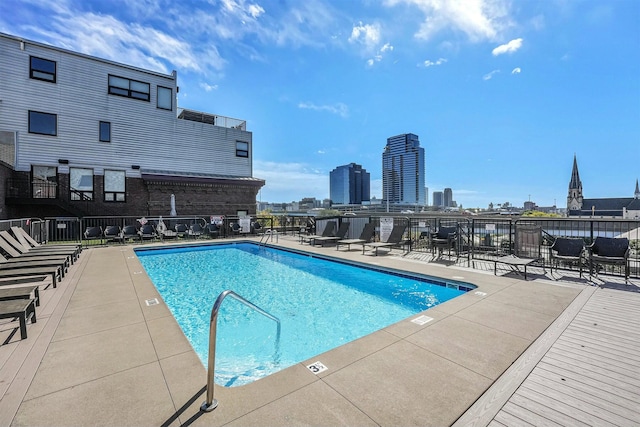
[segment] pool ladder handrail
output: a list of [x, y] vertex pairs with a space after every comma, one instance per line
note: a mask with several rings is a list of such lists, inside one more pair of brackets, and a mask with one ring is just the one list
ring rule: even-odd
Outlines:
[[270, 236], [272, 243], [275, 235], [277, 243], [279, 240], [279, 235], [277, 230], [272, 229], [268, 229], [262, 234], [259, 242], [259, 246], [265, 245], [269, 238]]
[[206, 400], [201, 406], [201, 411], [210, 412], [217, 408], [218, 402], [214, 397], [214, 383], [215, 355], [217, 328], [217, 318], [220, 307], [224, 299], [229, 296], [249, 307], [268, 318], [275, 321], [277, 325], [276, 347], [279, 346], [281, 328], [281, 324], [279, 319], [239, 295], [231, 290], [224, 290], [217, 298], [212, 308], [210, 323], [209, 350], [208, 357], [207, 386], [206, 384], [207, 393]]

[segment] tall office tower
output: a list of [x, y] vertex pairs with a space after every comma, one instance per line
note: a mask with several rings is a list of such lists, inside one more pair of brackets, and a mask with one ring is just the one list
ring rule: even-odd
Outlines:
[[418, 135], [408, 133], [387, 138], [387, 144], [382, 156], [383, 186], [383, 193], [382, 198], [393, 204], [426, 205], [425, 186], [425, 159], [424, 148], [420, 147]]
[[360, 165], [353, 163], [336, 167], [330, 174], [330, 197], [333, 204], [360, 204], [364, 201], [370, 201], [370, 174]]
[[443, 192], [439, 191], [435, 191], [434, 193], [433, 191], [433, 206], [440, 207], [444, 206], [443, 203], [444, 199]]
[[452, 189], [450, 188], [445, 188], [444, 191], [443, 198], [444, 196], [443, 202], [443, 206], [446, 207], [452, 207], [453, 205]]

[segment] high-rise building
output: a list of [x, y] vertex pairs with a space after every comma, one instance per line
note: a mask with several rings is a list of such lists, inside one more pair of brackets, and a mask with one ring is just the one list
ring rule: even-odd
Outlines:
[[330, 174], [330, 197], [333, 204], [360, 204], [364, 201], [370, 201], [370, 174], [360, 165], [353, 163], [336, 167]]
[[443, 202], [443, 206], [446, 207], [453, 207], [453, 202], [452, 189], [450, 188], [446, 188], [444, 189], [443, 198], [444, 196]]
[[444, 199], [443, 192], [441, 191], [434, 191], [433, 194], [433, 206], [439, 207], [443, 207], [444, 205]]
[[425, 186], [425, 159], [424, 148], [420, 147], [418, 135], [408, 133], [387, 138], [387, 144], [382, 156], [383, 186], [383, 199], [392, 204], [426, 205]]

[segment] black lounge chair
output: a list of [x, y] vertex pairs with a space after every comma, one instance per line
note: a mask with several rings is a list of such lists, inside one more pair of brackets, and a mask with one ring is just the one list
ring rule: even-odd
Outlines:
[[138, 232], [139, 236], [140, 236], [140, 240], [144, 241], [145, 240], [153, 240], [157, 238], [157, 234], [155, 229], [153, 225], [149, 224], [144, 224], [140, 229]]
[[236, 236], [240, 234], [242, 228], [240, 226], [238, 222], [233, 222], [229, 224], [230, 232], [230, 233], [232, 236]]
[[12, 300], [0, 301], [0, 318], [18, 318], [21, 337], [21, 339], [27, 339], [27, 333], [26, 324], [27, 320], [31, 319], [31, 323], [36, 323], [35, 300], [31, 299], [16, 299]]
[[362, 243], [363, 254], [365, 254], [366, 248], [370, 248], [374, 250], [374, 255], [377, 256], [379, 248], [391, 248], [398, 246], [410, 246], [410, 240], [403, 239], [403, 236], [406, 229], [406, 225], [394, 225], [389, 236], [388, 237], [386, 242], [380, 242]]
[[344, 222], [340, 224], [340, 225], [334, 236], [320, 237], [314, 238], [311, 244], [315, 246], [319, 243], [322, 247], [326, 243], [333, 243], [338, 241], [344, 239], [348, 231], [350, 224], [349, 222]]
[[106, 226], [103, 232], [103, 237], [106, 243], [111, 241], [118, 242], [123, 242], [120, 226], [114, 225], [108, 225], [110, 226]]
[[448, 255], [451, 256], [451, 249], [455, 249], [455, 245], [457, 240], [457, 226], [442, 226], [436, 231], [431, 233], [430, 238], [430, 244], [433, 255], [437, 249], [438, 257], [442, 256], [444, 249], [448, 249]]
[[139, 240], [140, 238], [138, 231], [135, 225], [127, 225], [122, 228], [121, 235], [122, 242], [124, 243], [130, 239]]
[[358, 244], [369, 243], [373, 238], [375, 234], [375, 226], [371, 223], [366, 223], [361, 233], [359, 238], [355, 239], [350, 239], [338, 240], [336, 243], [336, 250], [339, 250], [340, 245], [347, 245], [347, 250], [350, 251], [350, 246], [354, 244]]
[[204, 230], [200, 224], [196, 223], [190, 225], [187, 233], [188, 237], [196, 239], [200, 238], [203, 234]]
[[26, 238], [27, 234], [21, 228], [17, 227], [17, 231], [12, 227], [13, 234], [11, 234], [6, 230], [0, 231], [0, 235], [10, 244], [23, 255], [29, 254], [71, 256], [74, 262], [79, 256], [82, 249], [81, 247], [74, 244], [44, 245], [31, 246], [30, 241]]
[[220, 229], [218, 225], [214, 223], [210, 223], [206, 225], [205, 230], [205, 234], [207, 234], [209, 238], [218, 238], [220, 234]]
[[10, 263], [19, 262], [32, 261], [47, 260], [52, 261], [54, 260], [64, 264], [67, 268], [71, 262], [73, 264], [73, 257], [65, 254], [60, 254], [30, 253], [28, 252], [24, 254], [20, 252], [0, 235], [0, 248], [10, 257], [5, 260]]
[[178, 238], [183, 238], [187, 236], [188, 232], [188, 228], [186, 224], [185, 224], [180, 223], [175, 225], [175, 229]]
[[[536, 226], [521, 225], [516, 227], [515, 244], [515, 253], [500, 257], [494, 260], [494, 275], [497, 275], [497, 270], [498, 264], [508, 266], [510, 270], [523, 275], [524, 279], [527, 280], [527, 267], [533, 264], [540, 264], [543, 259], [541, 254], [542, 232], [541, 228]], [[543, 270], [546, 274], [546, 270], [542, 262]], [[521, 266], [523, 269], [522, 273], [520, 270]]]
[[[24, 286], [8, 288], [4, 288], [0, 289], [0, 301], [4, 301], [20, 299], [32, 299], [34, 300], [36, 306], [40, 306], [40, 300], [39, 287], [36, 285], [31, 285], [29, 286]], [[31, 295], [33, 293], [34, 297], [32, 298]]]
[[100, 242], [102, 242], [103, 232], [102, 228], [98, 226], [92, 226], [86, 228], [84, 233], [83, 234], [83, 239], [86, 240], [95, 240], [100, 239]]
[[324, 229], [321, 235], [312, 235], [300, 236], [300, 243], [307, 243], [311, 244], [314, 239], [322, 237], [331, 237], [335, 235], [336, 225], [336, 221], [327, 221]]
[[11, 231], [15, 239], [19, 241], [26, 249], [45, 249], [50, 250], [57, 249], [64, 250], [75, 249], [77, 253], [76, 259], [82, 250], [82, 244], [72, 243], [52, 244], [48, 244], [44, 245], [38, 242], [31, 237], [23, 228], [16, 226], [12, 226]]
[[618, 238], [596, 237], [595, 241], [588, 247], [589, 251], [590, 279], [595, 272], [596, 276], [599, 268], [603, 265], [624, 266], [624, 272], [625, 282], [627, 284], [630, 272], [629, 257], [630, 252], [629, 241], [627, 238]]
[[162, 240], [169, 239], [177, 238], [177, 232], [173, 230], [168, 229], [163, 220], [159, 220], [157, 225], [156, 226], [156, 232], [157, 234]]
[[560, 263], [571, 265], [576, 264], [579, 268], [579, 276], [582, 277], [583, 266], [585, 262], [584, 251], [584, 240], [581, 238], [573, 238], [557, 237], [549, 248], [549, 252], [551, 264], [551, 274], [555, 265], [556, 272]]

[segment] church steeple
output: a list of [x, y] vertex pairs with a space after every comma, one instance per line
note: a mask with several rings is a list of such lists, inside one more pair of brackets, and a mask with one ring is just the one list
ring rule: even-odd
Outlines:
[[569, 184], [567, 202], [567, 210], [582, 210], [583, 199], [582, 184], [579, 175], [576, 155], [574, 154], [572, 174], [571, 175], [571, 179]]
[[634, 197], [636, 199], [640, 199], [640, 189], [638, 180], [637, 178], [636, 183]]

